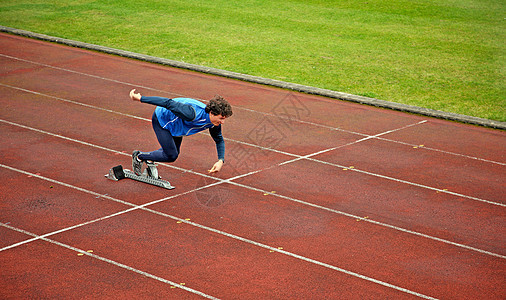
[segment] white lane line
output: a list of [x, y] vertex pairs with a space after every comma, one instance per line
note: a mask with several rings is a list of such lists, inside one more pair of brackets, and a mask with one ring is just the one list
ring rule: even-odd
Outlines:
[[439, 192], [440, 193], [444, 193], [452, 195], [459, 197], [481, 202], [493, 205], [501, 206], [502, 207], [506, 207], [506, 203], [502, 203], [488, 200], [466, 195], [450, 191], [446, 189], [441, 189], [429, 186], [408, 181], [388, 176], [374, 173], [359, 169], [355, 168], [351, 169], [347, 166], [343, 166], [338, 164], [327, 162], [311, 158], [307, 159], [319, 163], [337, 167], [365, 174], [376, 177], [382, 178], [388, 180], [410, 185]]
[[[131, 157], [131, 155], [127, 153], [120, 151], [101, 146], [82, 141], [57, 134], [31, 127], [16, 123], [1, 119], [0, 118], [0, 123], [3, 123], [18, 127], [35, 132], [44, 134], [65, 140], [80, 144], [94, 148], [102, 150], [116, 154]], [[184, 169], [170, 164], [159, 163], [161, 165], [186, 173], [188, 173], [208, 178], [224, 182], [224, 180], [213, 176], [191, 170]]]
[[[365, 221], [416, 235], [425, 237], [437, 241], [486, 254], [502, 258], [506, 258], [504, 256], [484, 250], [442, 239], [421, 233], [398, 227], [384, 223], [377, 222], [367, 219]], [[208, 178], [219, 181], [213, 185], [224, 183], [228, 183], [248, 189], [262, 192], [263, 193], [268, 193], [270, 192], [253, 187], [237, 183], [233, 181], [240, 178], [261, 172], [262, 170], [253, 171], [246, 174], [236, 176], [230, 179], [221, 179], [191, 170], [188, 170], [168, 164], [159, 164], [161, 165], [181, 171]], [[104, 150], [110, 152], [127, 156], [131, 156], [129, 154], [118, 151], [100, 146], [95, 145], [48, 132], [0, 119], [0, 121], [8, 124], [41, 133], [60, 138], [88, 146]], [[331, 209], [308, 202], [275, 193], [273, 196], [282, 198], [299, 203], [332, 212], [357, 219], [362, 217]], [[425, 187], [443, 193], [448, 193], [448, 191], [440, 190], [436, 188]], [[452, 192], [448, 194], [456, 195], [464, 198], [468, 196], [458, 194]], [[398, 179], [387, 177], [386, 179], [403, 182]], [[335, 165], [337, 164], [327, 163], [342, 168], [345, 166]], [[359, 172], [367, 172], [364, 171], [353, 169], [349, 169]], [[491, 204], [498, 204], [500, 203], [493, 202]], [[412, 185], [418, 186], [416, 183]], [[275, 167], [274, 165], [269, 168]], [[311, 157], [309, 160], [313, 160]]]
[[[378, 137], [382, 135], [407, 128], [417, 125], [425, 123], [425, 120], [396, 129], [391, 130], [372, 136], [366, 137], [362, 139], [343, 145], [327, 149], [303, 156], [300, 156], [294, 159], [288, 160], [284, 162], [279, 163], [278, 166], [289, 164], [304, 159], [327, 165], [334, 166], [340, 168], [345, 168], [353, 171], [372, 176], [382, 178], [388, 180], [410, 185], [416, 186], [422, 188], [436, 191], [440, 193], [445, 193], [460, 197], [485, 203], [499, 206], [506, 207], [506, 204], [479, 198], [458, 193], [450, 191], [446, 189], [441, 189], [396, 178], [366, 171], [355, 168], [351, 169], [345, 166], [312, 158], [312, 157], [317, 155], [335, 150], [349, 145], [358, 143], [369, 139]], [[260, 170], [254, 173], [258, 173], [264, 170]], [[244, 176], [238, 176], [239, 178]]]
[[[145, 89], [168, 94], [172, 94], [178, 96], [184, 96], [184, 95], [157, 89], [132, 83], [129, 83], [100, 76], [90, 74], [50, 65], [2, 54], [0, 54], [2, 56], [11, 59], [42, 66], [66, 72], [74, 73], [79, 75], [86, 76], [106, 81], [114, 82], [119, 84], [139, 87]], [[271, 113], [257, 111], [239, 106], [235, 106], [239, 109], [263, 115], [294, 121], [300, 123], [336, 131], [339, 131], [371, 138], [377, 138], [389, 142], [412, 146], [412, 147], [420, 145], [411, 144], [390, 139], [373, 136], [370, 135], [334, 127], [297, 119], [295, 120], [283, 116], [279, 116]], [[75, 101], [60, 98], [24, 89], [6, 85], [5, 86], [53, 98], [64, 101], [111, 112], [127, 116], [150, 121], [150, 120], [131, 115], [125, 114], [94, 106], [80, 103]], [[458, 156], [470, 159], [479, 160], [484, 162], [502, 165], [506, 165], [506, 163], [498, 162], [490, 160], [471, 156], [452, 152], [446, 151], [424, 146], [425, 149], [439, 152], [450, 155]], [[271, 148], [266, 148], [256, 145], [238, 141], [234, 141], [236, 142], [260, 148], [259, 149], [277, 151]], [[199, 100], [207, 102], [207, 100], [196, 98]], [[278, 152], [282, 153], [284, 152], [280, 151]]]
[[[132, 208], [90, 221], [42, 235], [28, 234], [34, 236], [32, 239], [23, 241], [0, 249], [0, 252], [39, 239], [51, 242], [79, 252], [85, 251], [48, 239], [48, 237], [56, 234], [107, 219], [139, 209], [155, 214], [185, 223], [192, 226], [259, 247], [280, 253], [297, 259], [303, 261], [330, 269], [358, 278], [400, 291], [426, 299], [436, 299], [383, 281], [351, 271], [313, 259], [309, 258], [281, 249], [258, 242], [207, 226], [151, 209], [147, 208], [147, 206], [173, 198], [180, 195], [172, 196], [141, 205], [136, 205], [125, 201], [102, 195], [92, 191], [65, 183], [6, 165], [0, 164], [1, 167], [27, 175], [30, 175], [57, 184], [93, 195], [99, 195], [107, 199], [132, 206]], [[213, 184], [180, 194], [181, 195], [187, 194], [220, 183], [213, 183]], [[3, 227], [13, 227], [0, 222]], [[116, 264], [121, 267], [119, 263]]]
[[0, 226], [2, 226], [11, 230], [25, 234], [50, 243], [82, 254], [107, 263], [147, 277], [186, 291], [203, 297], [209, 299], [219, 299], [209, 295], [197, 290], [191, 288], [163, 278], [141, 270], [132, 267], [92, 253], [83, 250], [48, 238], [5, 224], [0, 222]]
[[168, 92], [149, 87], [143, 86], [137, 84], [125, 82], [113, 79], [95, 75], [90, 74], [59, 67], [37, 62], [24, 59], [11, 56], [10, 55], [0, 54], [0, 56], [11, 59], [37, 65], [62, 71], [76, 74], [93, 78], [125, 85], [138, 87], [140, 88], [147, 89], [163, 93], [168, 93], [180, 96], [184, 96], [179, 94]]
[[56, 100], [73, 104], [89, 108], [103, 111], [123, 116], [141, 120], [146, 121], [150, 121], [152, 120], [146, 118], [140, 117], [134, 115], [123, 113], [100, 107], [75, 101], [59, 97], [49, 95], [30, 90], [1, 83], [0, 82], [0, 86], [1, 86], [21, 91], [44, 97], [51, 98]]
[[309, 202], [304, 201], [277, 193], [272, 193], [269, 191], [249, 186], [235, 182], [229, 182], [230, 184], [245, 188], [256, 191], [263, 194], [269, 193], [272, 196], [277, 197], [301, 204], [326, 211], [344, 216], [355, 219], [359, 219], [362, 221], [399, 231], [421, 237], [451, 245], [480, 253], [504, 259], [506, 259], [506, 256], [500, 254], [458, 243], [447, 240], [404, 228], [366, 218], [330, 208]]
[[434, 148], [426, 146], [422, 146], [394, 140], [389, 139], [381, 137], [377, 137], [378, 140], [382, 140], [388, 142], [393, 142], [402, 145], [404, 145], [412, 147], [419, 147], [417, 148], [441, 153], [454, 156], [480, 161], [503, 166], [506, 166], [506, 163], [504, 163], [487, 159], [471, 156], [452, 152]]
[[[426, 299], [435, 299], [435, 298], [416, 292], [367, 276], [351, 271], [332, 265], [313, 259], [302, 256], [279, 248], [280, 247], [274, 247], [264, 244], [242, 237], [196, 223], [190, 221], [184, 220], [184, 222], [190, 225], [206, 230], [222, 235], [269, 250], [270, 251], [277, 252], [303, 261], [317, 265], [340, 272], [368, 281], [387, 287], [413, 295]], [[146, 208], [150, 212], [164, 216], [174, 218], [168, 214], [156, 211]]]
[[411, 124], [395, 129], [390, 130], [377, 134], [373, 136], [368, 136], [364, 138], [342, 145], [323, 150], [310, 154], [303, 156], [298, 157], [298, 158], [281, 163], [278, 165], [283, 165], [287, 164], [303, 159], [307, 159], [312, 157], [318, 155], [338, 149], [355, 144], [371, 139], [387, 134], [401, 130], [427, 122], [428, 121], [424, 120], [419, 122]]
[[[40, 96], [46, 97], [65, 102], [70, 103], [81, 106], [94, 109], [111, 113], [116, 114], [122, 116], [129, 117], [149, 122], [151, 122], [151, 119], [146, 118], [120, 112], [92, 105], [86, 104], [71, 100], [49, 95], [9, 85], [1, 83], [0, 82], [0, 86], [2, 86], [33, 94]], [[299, 155], [294, 154], [278, 150], [257, 145], [228, 138], [224, 137], [225, 140], [236, 143], [252, 147], [285, 155], [295, 157], [299, 157]]]
[[[449, 155], [461, 157], [469, 159], [477, 160], [489, 163], [501, 165], [506, 167], [506, 163], [491, 160], [468, 155], [447, 151], [426, 146], [420, 147], [420, 144], [412, 144], [405, 142], [389, 139], [384, 137], [380, 137], [376, 135], [372, 136], [371, 135], [353, 131], [325, 125], [303, 120], [297, 119], [291, 119], [288, 117], [272, 114], [274, 113], [263, 112], [257, 111], [243, 107], [239, 107], [240, 109], [254, 113], [260, 114], [266, 116], [283, 119], [290, 121], [294, 121], [299, 123], [322, 128], [334, 131], [338, 131], [347, 133], [366, 137], [367, 139], [372, 138], [384, 141], [408, 146], [413, 147], [417, 147], [428, 150], [443, 153]], [[423, 123], [430, 123], [427, 119], [420, 122]], [[347, 146], [349, 144], [341, 146], [342, 147]]]
[[0, 163], [0, 167], [16, 172], [43, 180], [88, 194], [106, 199], [132, 207], [128, 209], [114, 213], [110, 215], [102, 217], [58, 230], [48, 233], [32, 239], [22, 241], [5, 247], [0, 249], [0, 252], [32, 241], [57, 234], [107, 219], [133, 211], [138, 209], [142, 209], [148, 206], [169, 200], [181, 196], [185, 195], [207, 188], [220, 184], [219, 181], [178, 194], [173, 195], [146, 203], [141, 205], [137, 205], [112, 197], [98, 193], [53, 179], [6, 165]]

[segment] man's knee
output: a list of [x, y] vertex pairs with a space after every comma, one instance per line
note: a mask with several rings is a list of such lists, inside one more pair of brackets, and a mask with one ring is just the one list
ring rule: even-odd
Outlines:
[[172, 162], [176, 161], [178, 157], [178, 155], [176, 154], [170, 154], [168, 155], [167, 156], [167, 162], [171, 163]]

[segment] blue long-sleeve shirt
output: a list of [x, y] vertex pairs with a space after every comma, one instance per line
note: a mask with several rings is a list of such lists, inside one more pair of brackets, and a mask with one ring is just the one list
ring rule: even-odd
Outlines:
[[215, 142], [219, 159], [224, 161], [225, 151], [225, 145], [221, 130], [221, 125], [215, 127], [210, 120], [209, 113], [205, 113], [205, 104], [197, 100], [189, 98], [176, 98], [172, 99], [161, 97], [151, 97], [141, 96], [141, 102], [156, 105], [155, 113], [161, 126], [165, 129], [169, 130], [172, 136], [189, 136], [209, 128], [210, 134]]

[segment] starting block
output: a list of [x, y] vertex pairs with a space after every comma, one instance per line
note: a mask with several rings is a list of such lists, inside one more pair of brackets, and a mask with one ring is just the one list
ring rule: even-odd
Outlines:
[[142, 175], [138, 175], [131, 171], [127, 169], [123, 169], [122, 165], [118, 165], [110, 169], [108, 174], [105, 175], [105, 177], [111, 180], [116, 181], [127, 178], [142, 182], [153, 185], [168, 189], [174, 189], [175, 187], [171, 185], [168, 181], [161, 179], [158, 175], [158, 171], [155, 164], [149, 164], [147, 168], [144, 171]]

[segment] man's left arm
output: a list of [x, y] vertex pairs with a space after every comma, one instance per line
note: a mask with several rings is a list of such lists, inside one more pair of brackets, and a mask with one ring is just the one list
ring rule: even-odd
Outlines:
[[221, 125], [217, 126], [215, 126], [209, 129], [209, 131], [212, 137], [216, 144], [216, 147], [218, 156], [218, 160], [209, 171], [210, 173], [219, 172], [221, 169], [224, 163], [225, 151], [225, 144], [224, 139], [222, 135], [221, 129]]

